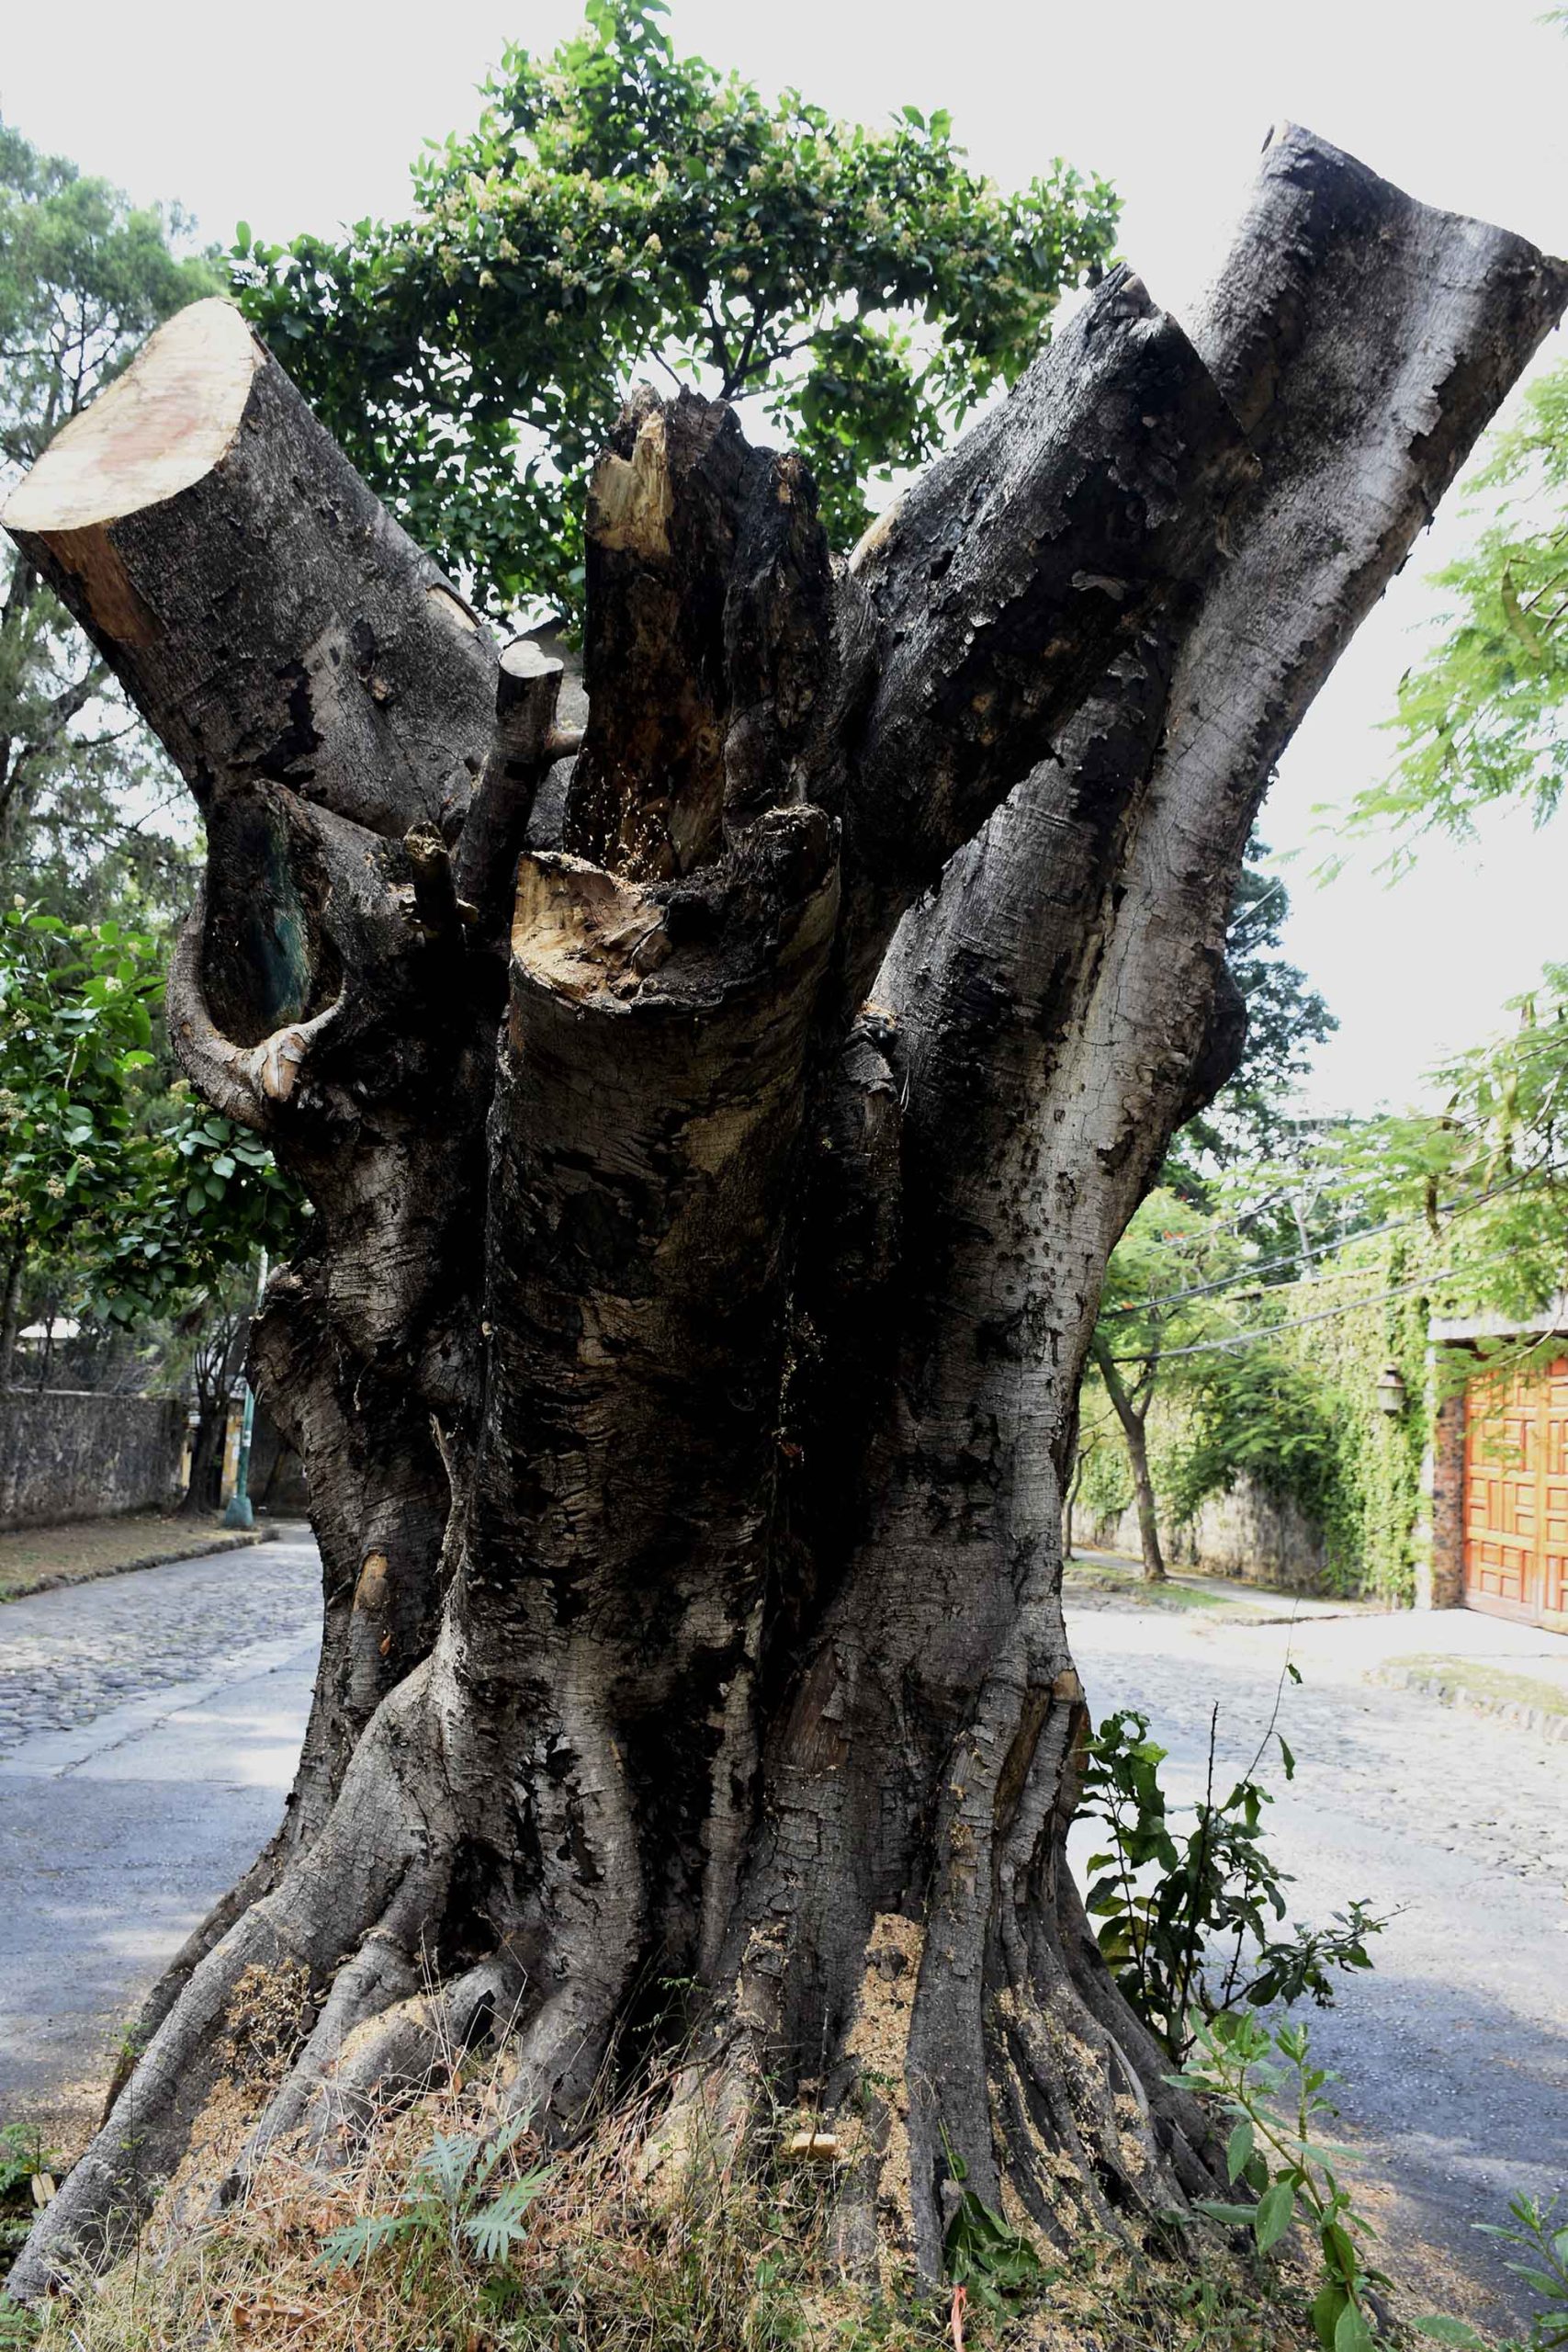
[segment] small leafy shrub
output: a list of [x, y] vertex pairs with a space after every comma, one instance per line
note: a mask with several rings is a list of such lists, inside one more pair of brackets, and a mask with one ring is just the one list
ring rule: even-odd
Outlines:
[[[1384, 1927], [1364, 1900], [1354, 1900], [1323, 1929], [1294, 1924], [1283, 1934], [1290, 1874], [1280, 1870], [1263, 1843], [1263, 1809], [1273, 1798], [1256, 1776], [1261, 1754], [1222, 1803], [1214, 1802], [1214, 1727], [1212, 1724], [1207, 1789], [1186, 1835], [1177, 1836], [1158, 1772], [1168, 1752], [1148, 1736], [1148, 1718], [1126, 1708], [1108, 1716], [1089, 1741], [1082, 1813], [1107, 1827], [1108, 1849], [1090, 1857], [1087, 1908], [1100, 1923], [1096, 1939], [1123, 1994], [1179, 2063], [1190, 2043], [1193, 2013], [1211, 2018], [1278, 2002], [1288, 2007], [1308, 1995], [1322, 2007], [1335, 1999], [1334, 1972], [1371, 1967], [1366, 1941]], [[1294, 1758], [1282, 1736], [1275, 1733], [1287, 1779], [1293, 1777]], [[1223, 1955], [1213, 1968], [1204, 1964], [1215, 1944]]]
[[39, 2323], [29, 2310], [15, 2303], [0, 2291], [0, 2352], [27, 2352], [39, 2341]]
[[[1381, 2297], [1393, 2282], [1365, 2256], [1376, 2231], [1357, 2207], [1339, 2169], [1351, 2154], [1326, 2137], [1338, 2117], [1326, 2087], [1337, 2078], [1312, 2062], [1307, 2028], [1283, 2020], [1271, 2028], [1257, 2015], [1244, 2011], [1195, 2022], [1193, 2048], [1181, 2072], [1168, 2080], [1224, 2108], [1234, 2120], [1225, 2148], [1228, 2181], [1253, 2193], [1252, 2204], [1198, 2199], [1198, 2209], [1215, 2221], [1250, 2232], [1259, 2258], [1271, 2255], [1298, 2221], [1316, 2239], [1319, 2285], [1311, 2305], [1312, 2327], [1323, 2352], [1367, 2352], [1402, 2334]], [[1547, 2236], [1546, 2220], [1524, 2199], [1512, 2207], [1518, 2230], [1496, 2229], [1539, 2258], [1544, 2250], [1556, 2278], [1530, 2265], [1514, 2265], [1525, 2278], [1562, 2297], [1556, 2335], [1550, 2315], [1539, 2322], [1529, 2346], [1503, 2346], [1500, 2352], [1553, 2352], [1568, 2343], [1568, 2229]], [[1429, 2340], [1486, 2352], [1484, 2342], [1467, 2323], [1447, 2314], [1430, 2314], [1409, 2323], [1415, 2334]]]
[[943, 2146], [951, 2177], [961, 2192], [944, 2240], [944, 2269], [958, 2296], [954, 2307], [960, 2314], [970, 2301], [995, 2315], [1007, 2312], [1010, 2298], [1038, 2291], [1057, 2273], [1046, 2271], [1032, 2244], [965, 2186], [967, 2167], [942, 2132]]
[[[49, 2152], [37, 2127], [15, 2121], [0, 2128], [0, 2278], [26, 2237], [38, 2209], [36, 2181], [51, 2190], [51, 2169], [59, 2160]], [[15, 2348], [31, 2345], [37, 2337], [37, 2324], [32, 2315], [0, 2292], [0, 2352], [15, 2352]]]
[[530, 2118], [522, 2112], [485, 2140], [474, 2132], [438, 2133], [411, 2165], [401, 2192], [389, 2208], [363, 2214], [329, 2234], [319, 2257], [327, 2268], [348, 2268], [383, 2247], [397, 2245], [414, 2258], [441, 2247], [458, 2264], [476, 2261], [489, 2269], [503, 2266], [525, 2233], [529, 2209], [551, 2179], [551, 2168], [544, 2165], [492, 2188], [497, 2170], [529, 2127]]
[[1335, 2077], [1311, 2062], [1307, 2030], [1286, 2021], [1273, 2027], [1246, 2010], [1194, 2022], [1192, 2049], [1181, 2072], [1170, 2080], [1224, 2107], [1235, 2119], [1226, 2149], [1227, 2177], [1255, 2193], [1252, 2205], [1200, 2199], [1198, 2208], [1214, 2220], [1251, 2231], [1259, 2256], [1271, 2253], [1298, 2217], [1314, 2232], [1320, 2250], [1323, 2283], [1312, 2305], [1313, 2327], [1325, 2352], [1370, 2352], [1380, 2326], [1376, 2290], [1391, 2281], [1364, 2259], [1363, 2245], [1375, 2234], [1336, 2170], [1348, 2153], [1321, 2136], [1337, 2114], [1325, 2089]]
[[[1508, 2261], [1507, 2266], [1545, 2301], [1534, 2319], [1525, 2352], [1562, 2352], [1568, 2346], [1568, 2224], [1553, 2226], [1558, 2199], [1554, 2198], [1544, 2210], [1530, 2197], [1522, 2195], [1510, 2201], [1511, 2224], [1478, 2223], [1481, 2230], [1517, 2248], [1525, 2259]], [[1480, 2341], [1468, 2332], [1464, 2336], [1448, 2336], [1446, 2340], [1476, 2345]], [[1428, 2322], [1424, 2332], [1433, 2332]]]
[[45, 2149], [40, 2132], [34, 2126], [15, 2122], [0, 2127], [0, 2206], [9, 2206], [20, 2200], [31, 2203], [31, 2183], [34, 2177], [48, 2173], [56, 2160]]

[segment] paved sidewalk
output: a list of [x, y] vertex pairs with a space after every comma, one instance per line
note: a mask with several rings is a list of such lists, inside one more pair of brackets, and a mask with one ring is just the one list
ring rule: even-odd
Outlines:
[[[1377, 1604], [1343, 1597], [1322, 1597], [1302, 1594], [1200, 1571], [1177, 1568], [1168, 1571], [1166, 1583], [1215, 1603], [1224, 1601], [1264, 1616], [1327, 1617], [1360, 1616], [1382, 1613]], [[1069, 1582], [1074, 1566], [1124, 1572], [1132, 1589], [1157, 1595], [1161, 1586], [1144, 1586], [1140, 1559], [1129, 1554], [1078, 1544], [1067, 1570]]]
[[320, 1629], [320, 1568], [313, 1541], [298, 1530], [251, 1553], [203, 1558], [20, 1600], [0, 1611], [0, 2122], [34, 2111], [67, 2148], [94, 2122], [123, 2023], [169, 1957], [276, 1828], [292, 1776], [310, 1692]]

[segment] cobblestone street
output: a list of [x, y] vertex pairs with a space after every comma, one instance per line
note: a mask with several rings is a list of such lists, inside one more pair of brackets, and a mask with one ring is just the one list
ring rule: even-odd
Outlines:
[[99, 1580], [89, 1589], [63, 1587], [10, 1602], [0, 1608], [0, 1756], [34, 1733], [78, 1729], [112, 1707], [198, 1678], [219, 1658], [290, 1632], [306, 1632], [320, 1620], [319, 1572], [307, 1529], [286, 1529], [286, 1540]]

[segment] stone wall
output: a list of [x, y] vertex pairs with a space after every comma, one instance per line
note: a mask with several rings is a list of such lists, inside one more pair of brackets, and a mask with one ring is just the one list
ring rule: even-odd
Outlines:
[[112, 1393], [12, 1389], [0, 1396], [0, 1531], [111, 1515], [170, 1504], [175, 1499], [186, 1411], [178, 1396], [151, 1397]]
[[[1326, 1563], [1322, 1532], [1292, 1498], [1274, 1498], [1247, 1478], [1240, 1478], [1229, 1492], [1205, 1500], [1188, 1526], [1173, 1531], [1162, 1526], [1161, 1536], [1168, 1566], [1193, 1568], [1274, 1589], [1312, 1592], [1321, 1584]], [[1131, 1508], [1117, 1521], [1096, 1532], [1095, 1541], [1136, 1556], [1141, 1549], [1135, 1509]]]

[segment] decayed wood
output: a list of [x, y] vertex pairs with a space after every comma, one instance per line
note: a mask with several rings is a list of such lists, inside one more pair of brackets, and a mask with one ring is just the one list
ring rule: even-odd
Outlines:
[[494, 732], [456, 852], [455, 888], [470, 909], [478, 944], [504, 949], [519, 858], [526, 839], [536, 797], [553, 763], [581, 749], [581, 731], [557, 728], [556, 715], [564, 672], [562, 662], [524, 637], [504, 649], [498, 667]]
[[209, 894], [171, 995], [199, 1085], [254, 1112], [318, 1205], [307, 1251], [270, 1289], [254, 1355], [309, 1462], [328, 1579], [328, 1634], [300, 1781], [280, 1841], [185, 1953], [149, 2013], [156, 2031], [118, 2109], [38, 2229], [13, 2283], [36, 2294], [70, 2247], [112, 2245], [183, 2151], [246, 1968], [301, 1963], [316, 2004], [243, 2161], [280, 2130], [330, 2154], [378, 2082], [412, 2080], [440, 2044], [509, 2019], [516, 2099], [570, 2128], [645, 1970], [694, 1976], [710, 1996], [705, 2058], [673, 2101], [665, 2143], [743, 2132], [757, 2089], [815, 2080], [825, 2113], [863, 2092], [881, 2126], [839, 2186], [846, 2251], [891, 2237], [935, 2268], [960, 2152], [973, 2185], [1063, 2238], [1088, 2214], [1133, 2232], [1206, 2185], [1202, 2126], [1098, 1962], [1062, 1854], [1085, 1708], [1060, 1617], [1060, 1474], [1106, 1256], [1185, 1109], [1220, 1080], [1238, 1034], [1222, 976], [1224, 921], [1253, 808], [1284, 737], [1563, 296], [1562, 274], [1502, 233], [1430, 213], [1295, 132], [1277, 141], [1223, 288], [1190, 341], [1119, 271], [1000, 405], [838, 571], [798, 462], [750, 450], [723, 408], [636, 396], [595, 478], [589, 521], [588, 716], [557, 850], [525, 842], [552, 760], [558, 673], [536, 650], [497, 658], [223, 309], [147, 354], [135, 400], [35, 472], [18, 531], [136, 692], [209, 810]]

